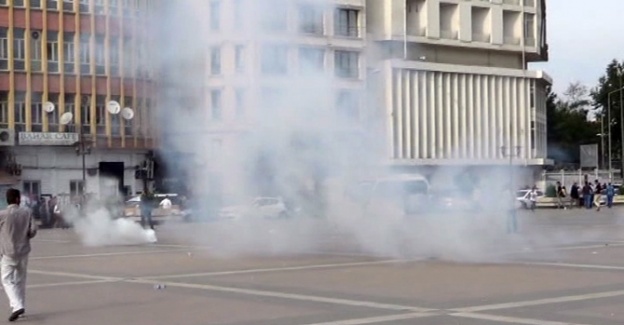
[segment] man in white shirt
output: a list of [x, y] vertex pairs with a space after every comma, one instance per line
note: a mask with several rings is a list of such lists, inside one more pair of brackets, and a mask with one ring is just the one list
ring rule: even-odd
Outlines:
[[171, 209], [172, 205], [172, 203], [170, 199], [169, 199], [167, 195], [160, 203], [160, 207], [166, 210], [167, 210]]
[[26, 280], [28, 259], [31, 249], [30, 240], [37, 234], [37, 229], [30, 209], [25, 207], [20, 207], [21, 196], [19, 190], [15, 189], [9, 189], [6, 193], [6, 198], [9, 205], [6, 210], [0, 211], [0, 255], [2, 255], [0, 262], [0, 270], [2, 285], [10, 303], [12, 311], [8, 321], [12, 322], [16, 320], [25, 313], [25, 298]]

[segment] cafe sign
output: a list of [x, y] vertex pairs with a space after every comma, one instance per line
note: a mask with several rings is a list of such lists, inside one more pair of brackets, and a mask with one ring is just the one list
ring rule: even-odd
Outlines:
[[20, 132], [18, 135], [18, 141], [19, 145], [26, 146], [70, 146], [80, 141], [78, 133], [68, 133], [46, 132]]

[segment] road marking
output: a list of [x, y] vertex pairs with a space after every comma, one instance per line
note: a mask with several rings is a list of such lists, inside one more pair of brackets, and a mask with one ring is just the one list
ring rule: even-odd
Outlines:
[[41, 284], [27, 285], [27, 288], [31, 289], [42, 288], [54, 287], [67, 286], [71, 286], [84, 285], [93, 284], [110, 283], [115, 282], [117, 281], [103, 280], [92, 280], [90, 281], [81, 281], [65, 282], [55, 283], [45, 284]]
[[456, 317], [467, 318], [497, 322], [518, 324], [533, 325], [588, 325], [586, 324], [582, 324], [566, 322], [549, 321], [533, 319], [512, 317], [493, 315], [484, 314], [466, 313], [459, 313], [455, 314], [450, 314], [450, 316]]
[[60, 243], [70, 243], [73, 241], [65, 240], [47, 239], [33, 239], [32, 242], [43, 242]]
[[112, 277], [92, 275], [76, 273], [64, 272], [46, 271], [30, 269], [26, 272], [36, 274], [54, 276], [79, 278], [96, 280], [111, 281], [122, 281], [126, 279], [119, 277]]
[[355, 319], [336, 321], [325, 322], [321, 323], [307, 324], [305, 325], [359, 325], [381, 323], [393, 321], [406, 320], [420, 318], [430, 317], [440, 315], [436, 313], [410, 313], [408, 314], [404, 314], [384, 316]]
[[549, 266], [556, 267], [571, 268], [584, 269], [607, 270], [613, 270], [620, 271], [624, 270], [624, 266], [616, 266], [602, 265], [584, 264], [564, 263], [542, 262], [518, 262], [522, 265], [539, 266]]
[[208, 272], [199, 273], [181, 274], [157, 276], [153, 276], [141, 277], [144, 279], [169, 279], [193, 277], [214, 276], [220, 276], [235, 275], [259, 273], [282, 272], [291, 271], [312, 270], [363, 266], [370, 266], [388, 264], [392, 264], [410, 262], [410, 260], [404, 260], [396, 259], [394, 260], [371, 261], [365, 262], [356, 262], [344, 263], [324, 264], [308, 265], [287, 267], [239, 270], [226, 271]]
[[150, 250], [138, 251], [116, 252], [103, 253], [87, 254], [65, 255], [41, 256], [34, 256], [29, 258], [29, 260], [37, 260], [60, 259], [80, 258], [101, 257], [119, 256], [130, 255], [139, 255], [156, 254], [172, 252], [180, 252], [186, 250], [178, 249], [171, 249], [169, 250]]
[[580, 295], [567, 296], [552, 298], [541, 299], [525, 301], [505, 303], [486, 305], [452, 309], [455, 311], [462, 313], [468, 313], [506, 309], [516, 308], [520, 307], [539, 306], [549, 304], [553, 304], [588, 300], [606, 298], [624, 296], [624, 289], [619, 291], [615, 291]]
[[172, 287], [195, 289], [201, 289], [211, 291], [233, 293], [247, 295], [286, 299], [330, 304], [372, 308], [379, 309], [403, 311], [409, 311], [421, 313], [433, 311], [432, 309], [426, 309], [412, 306], [378, 303], [374, 302], [325, 297], [299, 294], [294, 294], [282, 292], [248, 289], [201, 284], [195, 284], [171, 282], [161, 282], [145, 279], [130, 279], [125, 282], [135, 283], [152, 284], [159, 284]]

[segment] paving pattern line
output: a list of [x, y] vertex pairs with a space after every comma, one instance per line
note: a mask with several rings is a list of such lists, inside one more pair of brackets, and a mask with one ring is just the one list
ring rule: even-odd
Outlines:
[[618, 290], [620, 291], [615, 291], [596, 293], [576, 295], [558, 297], [514, 302], [494, 304], [462, 308], [452, 309], [453, 311], [461, 313], [472, 313], [476, 312], [518, 308], [522, 307], [539, 306], [550, 304], [554, 304], [589, 300], [624, 296], [624, 290]]
[[159, 254], [173, 252], [181, 252], [187, 250], [181, 249], [171, 249], [167, 250], [148, 250], [138, 251], [116, 252], [86, 254], [64, 255], [38, 256], [29, 257], [29, 260], [38, 260], [61, 259], [84, 258], [101, 257], [121, 256], [128, 255], [140, 255]]
[[314, 270], [323, 269], [344, 268], [360, 266], [370, 266], [390, 264], [403, 263], [411, 262], [411, 260], [394, 259], [392, 260], [371, 261], [361, 262], [349, 262], [343, 263], [321, 264], [303, 265], [299, 266], [272, 268], [248, 269], [225, 271], [206, 272], [196, 273], [153, 276], [142, 277], [142, 279], [174, 279], [179, 278], [202, 277], [235, 275], [248, 274], [263, 273], [280, 272], [293, 271]]
[[439, 313], [409, 313], [407, 314], [402, 314], [383, 316], [373, 317], [354, 319], [334, 321], [320, 323], [308, 324], [304, 325], [360, 325], [382, 323], [394, 321], [407, 320], [413, 319], [422, 318], [432, 317], [440, 315]]
[[158, 284], [173, 287], [195, 289], [199, 289], [211, 291], [231, 293], [246, 295], [267, 297], [321, 303], [379, 309], [401, 311], [410, 311], [420, 313], [435, 311], [434, 309], [429, 309], [412, 306], [380, 303], [369, 301], [365, 301], [326, 297], [291, 293], [272, 291], [219, 286], [204, 284], [195, 284], [171, 282], [162, 282], [146, 279], [126, 279], [125, 281], [131, 283]]
[[515, 262], [515, 264], [530, 266], [546, 266], [566, 268], [586, 269], [595, 270], [605, 270], [620, 271], [624, 271], [624, 266], [597, 265], [591, 264], [562, 263], [550, 262]]
[[494, 315], [475, 313], [456, 313], [448, 315], [450, 316], [462, 318], [467, 318], [479, 320], [483, 320], [502, 323], [522, 324], [527, 325], [592, 325], [590, 324], [585, 324], [565, 322], [551, 321], [542, 320], [526, 318], [511, 317], [505, 316]]

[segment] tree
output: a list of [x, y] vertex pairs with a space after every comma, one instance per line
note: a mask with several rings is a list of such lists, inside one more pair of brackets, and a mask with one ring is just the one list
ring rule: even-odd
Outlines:
[[600, 117], [605, 117], [610, 115], [611, 121], [605, 121], [606, 125], [611, 122], [611, 132], [612, 150], [615, 156], [622, 157], [622, 122], [622, 111], [624, 103], [623, 100], [624, 94], [621, 90], [624, 86], [624, 62], [619, 62], [615, 59], [608, 64], [604, 76], [600, 77], [598, 86], [591, 92], [592, 102], [595, 109], [600, 112]]
[[586, 87], [577, 82], [570, 85], [564, 95], [564, 99], [560, 99], [554, 92], [549, 92], [546, 103], [547, 107], [548, 152], [548, 157], [558, 162], [575, 163], [580, 163], [580, 145], [587, 144], [592, 144], [598, 141], [597, 134], [600, 133], [600, 123], [593, 122], [588, 120], [588, 113], [591, 108], [588, 96], [588, 91]]

